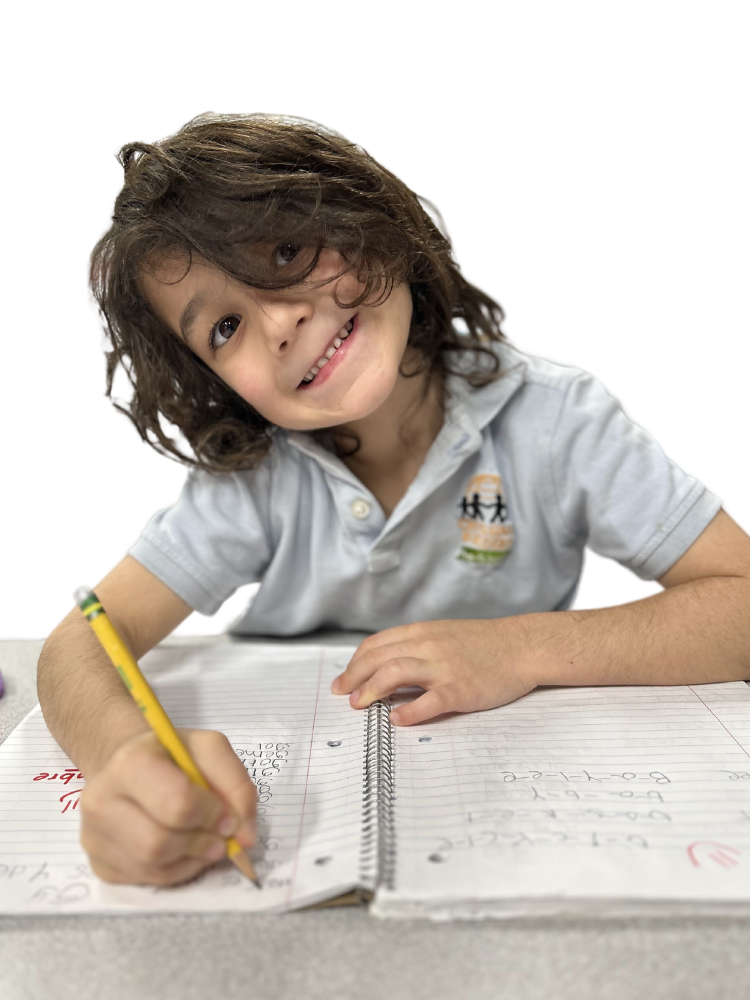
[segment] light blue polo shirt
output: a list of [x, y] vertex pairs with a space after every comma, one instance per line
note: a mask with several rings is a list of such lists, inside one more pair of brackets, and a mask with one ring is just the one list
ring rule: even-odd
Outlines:
[[276, 431], [270, 453], [257, 470], [223, 475], [191, 472], [176, 505], [155, 515], [130, 553], [196, 610], [211, 615], [240, 585], [261, 581], [257, 596], [233, 631], [242, 634], [295, 635], [324, 627], [371, 632], [406, 623], [451, 618], [489, 618], [569, 608], [579, 580], [585, 546], [626, 566], [643, 579], [657, 579], [675, 563], [719, 511], [721, 501], [667, 458], [655, 440], [629, 419], [601, 384], [588, 373], [524, 354], [505, 344], [497, 346], [504, 375], [483, 388], [472, 389], [462, 377], [450, 376], [444, 424], [409, 489], [387, 519], [374, 496], [341, 461], [303, 432]]

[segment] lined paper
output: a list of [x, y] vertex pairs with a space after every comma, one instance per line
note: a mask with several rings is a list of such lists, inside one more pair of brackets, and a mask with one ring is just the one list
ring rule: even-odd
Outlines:
[[79, 843], [78, 799], [86, 781], [52, 739], [39, 710], [35, 710], [0, 748], [0, 913], [55, 913], [238, 910], [280, 911], [311, 904], [358, 886], [365, 715], [330, 693], [330, 682], [345, 666], [355, 649], [314, 646], [244, 646], [229, 644], [198, 648], [164, 647], [144, 656], [141, 666], [175, 725], [224, 731], [258, 786], [259, 844], [251, 853], [262, 887], [259, 891], [226, 861], [187, 885], [171, 889], [107, 885], [93, 875]]
[[[627, 912], [643, 907], [729, 908], [750, 901], [750, 688], [742, 683], [693, 686], [538, 690], [517, 702], [492, 711], [437, 720], [418, 727], [394, 729], [396, 865], [394, 888], [378, 888], [373, 909], [380, 916], [468, 917], [567, 912]], [[108, 885], [93, 876], [79, 842], [79, 795], [86, 781], [55, 743], [36, 709], [0, 748], [0, 913], [117, 913], [237, 910], [278, 912], [324, 900], [363, 885], [360, 876], [365, 715], [330, 693], [330, 683], [354, 651], [338, 647], [228, 646], [164, 647], [144, 657], [143, 667], [175, 724], [223, 730], [258, 786], [260, 841], [252, 856], [264, 888], [257, 890], [226, 862], [187, 885], [172, 889]]]
[[379, 888], [374, 909], [378, 915], [478, 916], [560, 911], [641, 903], [750, 902], [750, 690], [744, 682], [683, 687], [650, 687], [542, 689], [500, 709], [394, 730], [397, 781], [396, 822], [398, 861], [394, 891]]

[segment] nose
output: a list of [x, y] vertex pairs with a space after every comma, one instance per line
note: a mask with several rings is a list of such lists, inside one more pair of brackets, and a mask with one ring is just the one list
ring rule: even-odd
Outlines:
[[313, 302], [306, 298], [287, 295], [266, 295], [261, 303], [261, 324], [264, 337], [272, 354], [277, 357], [283, 356], [293, 345], [313, 316], [314, 310]]

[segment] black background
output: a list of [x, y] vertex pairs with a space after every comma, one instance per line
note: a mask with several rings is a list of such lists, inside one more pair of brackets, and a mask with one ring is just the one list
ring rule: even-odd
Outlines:
[[[679, 109], [666, 123], [620, 106], [607, 121], [552, 108], [532, 133], [480, 108], [445, 117], [439, 111], [397, 114], [372, 120], [330, 105], [304, 106], [288, 109], [329, 123], [345, 131], [441, 207], [451, 229], [465, 273], [506, 303], [510, 334], [521, 343], [579, 363], [601, 375], [678, 460], [727, 497], [741, 523], [750, 524], [746, 499], [747, 415], [744, 362], [746, 324], [736, 319], [737, 266], [731, 253], [735, 192], [728, 141], [705, 124], [699, 144]], [[176, 496], [184, 471], [146, 449], [102, 397], [103, 378], [96, 323], [86, 303], [84, 261], [103, 225], [121, 175], [110, 151], [121, 141], [161, 136], [203, 108], [203, 104], [161, 103], [159, 112], [122, 109], [96, 121], [90, 114], [48, 116], [44, 130], [17, 147], [6, 197], [16, 191], [18, 220], [5, 297], [3, 511], [6, 581], [0, 634], [44, 635], [70, 606], [69, 590], [82, 581], [95, 582], [154, 508]], [[590, 557], [579, 605], [594, 607], [652, 592], [618, 568]], [[190, 618], [183, 629], [213, 631], [242, 606], [245, 590], [215, 619]], [[220, 104], [225, 112], [246, 106], [234, 100]]]

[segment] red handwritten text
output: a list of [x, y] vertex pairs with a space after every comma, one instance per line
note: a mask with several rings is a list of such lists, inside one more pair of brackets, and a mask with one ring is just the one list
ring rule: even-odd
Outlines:
[[59, 780], [67, 784], [73, 779], [84, 780], [83, 774], [75, 768], [68, 768], [63, 771], [53, 773], [47, 772], [43, 772], [37, 775], [32, 779], [33, 781], [48, 780]]
[[720, 867], [729, 868], [739, 865], [739, 857], [741, 853], [738, 849], [714, 841], [697, 841], [688, 846], [687, 850], [690, 861], [696, 867], [705, 866], [709, 860]]

